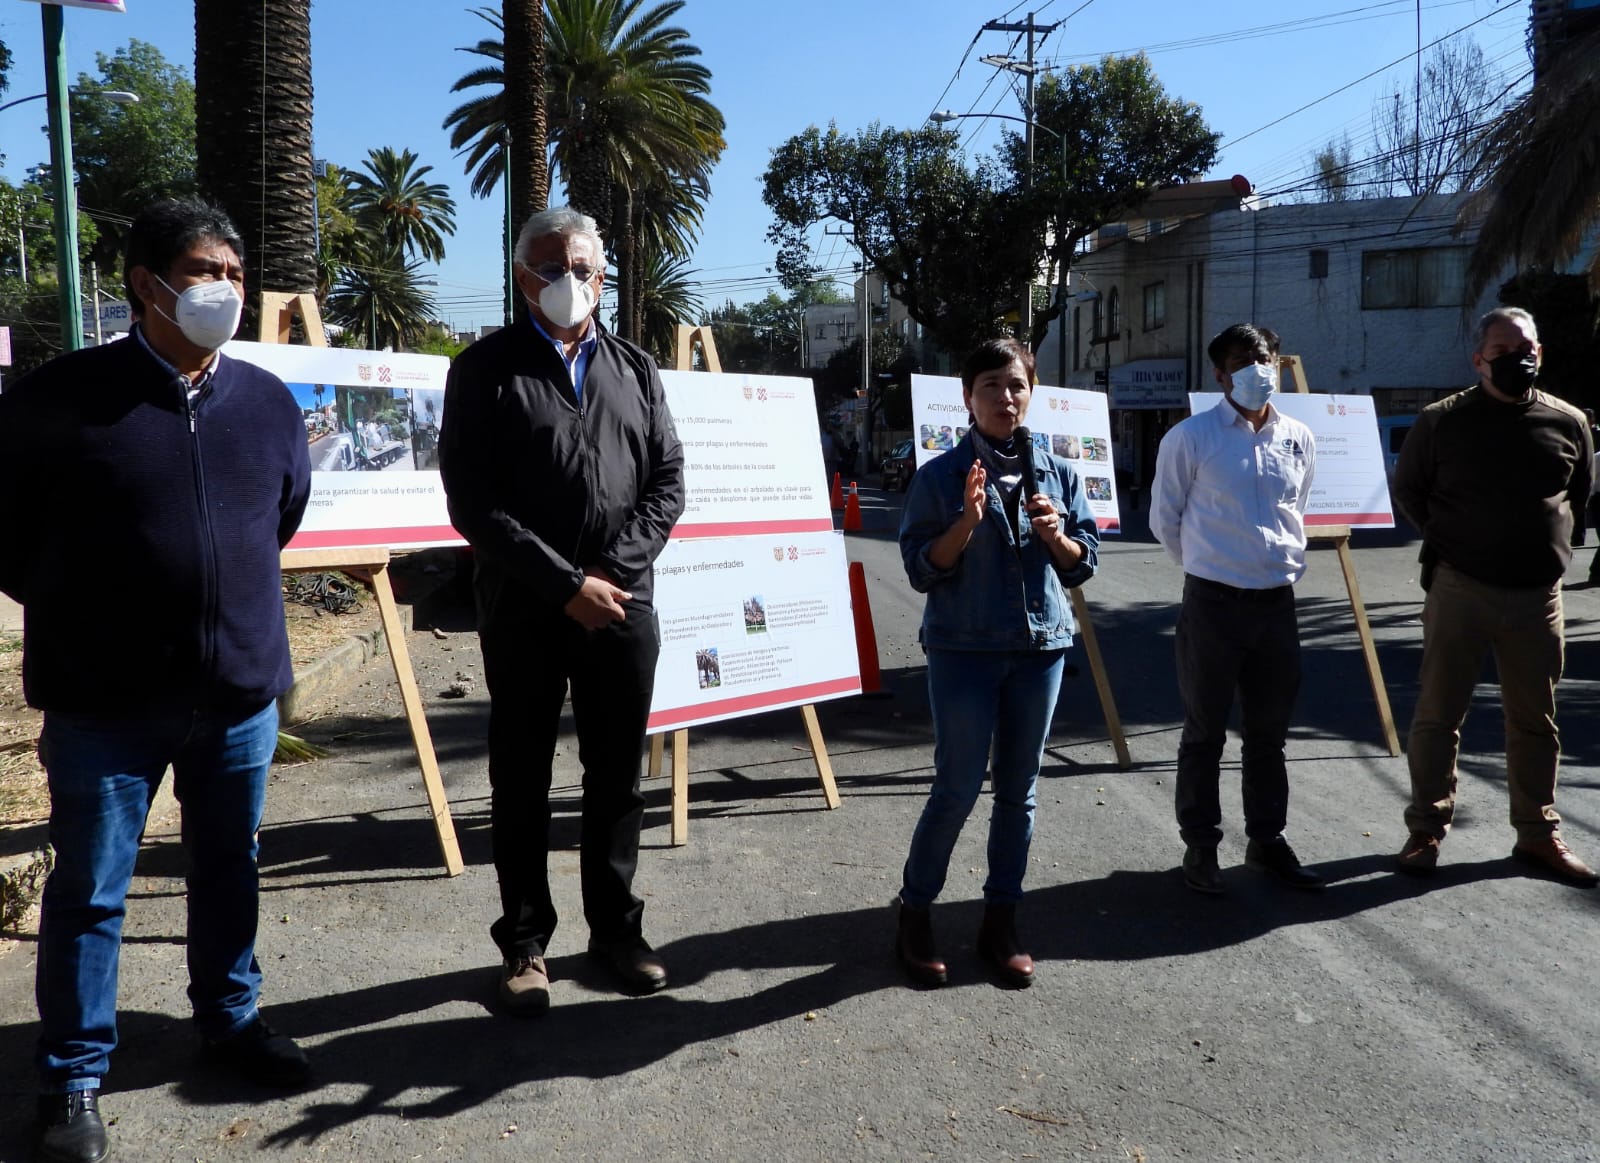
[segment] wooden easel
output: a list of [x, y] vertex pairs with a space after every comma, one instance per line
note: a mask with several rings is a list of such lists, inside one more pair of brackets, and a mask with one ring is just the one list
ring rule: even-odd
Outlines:
[[[1350, 526], [1322, 526], [1307, 531], [1308, 540], [1332, 542], [1336, 549], [1363, 653], [1365, 664], [1377, 707], [1386, 745], [1391, 756], [1399, 756], [1401, 752], [1399, 740], [1368, 617], [1362, 596], [1350, 547]], [[1280, 382], [1291, 382], [1296, 393], [1310, 393], [1302, 357], [1296, 355], [1280, 355], [1279, 360]]]
[[1110, 739], [1117, 759], [1118, 769], [1126, 771], [1133, 766], [1123, 727], [1087, 605], [1080, 587], [1069, 590], [1080, 637], [1088, 660]]
[[[688, 729], [672, 730], [671, 820], [670, 842], [674, 847], [687, 844], [688, 814]], [[841, 803], [815, 706], [808, 703], [800, 707], [807, 737], [826, 804], [829, 809], [837, 809]], [[693, 351], [696, 344], [700, 345], [705, 371], [720, 372], [721, 366], [710, 327], [699, 325], [679, 325], [676, 330], [674, 367], [681, 372], [693, 370]], [[648, 776], [653, 779], [661, 774], [665, 750], [665, 732], [651, 735], [648, 768]]]
[[[375, 596], [426, 792], [430, 812], [448, 876], [458, 876], [464, 868], [432, 741], [410, 660], [404, 632], [388, 573], [389, 549], [380, 547], [318, 550], [284, 550], [280, 556], [280, 569], [285, 573], [321, 572], [329, 569], [352, 570], [365, 577]], [[263, 291], [258, 340], [263, 343], [288, 343], [293, 315], [300, 315], [310, 346], [328, 346], [314, 295]]]

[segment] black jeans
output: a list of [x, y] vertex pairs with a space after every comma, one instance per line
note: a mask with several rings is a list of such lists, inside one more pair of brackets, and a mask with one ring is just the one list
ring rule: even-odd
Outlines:
[[493, 857], [500, 887], [502, 915], [491, 927], [491, 936], [504, 955], [543, 955], [558, 921], [549, 888], [550, 785], [563, 702], [569, 683], [582, 773], [580, 872], [584, 912], [592, 938], [609, 942], [640, 936], [643, 904], [630, 890], [636, 866], [644, 800], [638, 785], [659, 643], [656, 619], [651, 607], [626, 602], [627, 620], [590, 633], [563, 614], [529, 625], [487, 627], [479, 634], [491, 702], [489, 761]]
[[1177, 765], [1176, 813], [1182, 839], [1193, 846], [1215, 846], [1222, 838], [1218, 771], [1235, 690], [1238, 694], [1241, 715], [1243, 807], [1247, 837], [1266, 840], [1278, 836], [1285, 827], [1288, 796], [1284, 744], [1300, 681], [1300, 646], [1292, 585], [1269, 590], [1238, 590], [1189, 575], [1185, 580], [1184, 595], [1175, 635], [1178, 684], [1185, 711]]

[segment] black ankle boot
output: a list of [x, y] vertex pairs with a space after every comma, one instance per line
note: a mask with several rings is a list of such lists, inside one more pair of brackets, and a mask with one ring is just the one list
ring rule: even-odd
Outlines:
[[1006, 984], [1016, 988], [1026, 988], [1032, 984], [1034, 973], [1034, 961], [1022, 947], [1015, 928], [1015, 903], [987, 903], [977, 942], [977, 950], [980, 956], [991, 965], [1000, 979]]
[[895, 945], [897, 957], [909, 975], [918, 985], [931, 988], [944, 985], [947, 981], [947, 966], [936, 950], [929, 909], [909, 905], [898, 900], [897, 936]]

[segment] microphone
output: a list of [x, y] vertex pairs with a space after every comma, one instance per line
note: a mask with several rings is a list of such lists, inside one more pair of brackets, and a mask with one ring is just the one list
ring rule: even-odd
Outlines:
[[1022, 509], [1026, 512], [1033, 496], [1039, 491], [1033, 456], [1032, 432], [1025, 426], [1019, 426], [1014, 431], [1014, 439], [1020, 445], [1019, 454], [1023, 492]]

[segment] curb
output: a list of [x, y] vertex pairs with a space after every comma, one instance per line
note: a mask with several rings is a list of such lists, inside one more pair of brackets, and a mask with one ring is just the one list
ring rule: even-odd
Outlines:
[[[374, 659], [388, 652], [385, 632], [381, 625], [366, 632], [353, 635], [295, 675], [293, 684], [278, 700], [280, 726], [293, 725], [309, 717], [312, 706], [324, 696], [341, 687]], [[412, 606], [403, 606], [398, 609], [403, 631], [409, 633], [412, 628]]]

